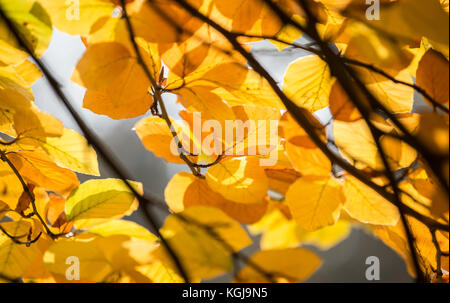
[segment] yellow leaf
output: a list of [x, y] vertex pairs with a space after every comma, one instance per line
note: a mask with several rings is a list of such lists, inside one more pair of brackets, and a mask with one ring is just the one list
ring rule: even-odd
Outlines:
[[37, 150], [33, 151], [20, 151], [6, 155], [17, 169], [22, 177], [28, 182], [43, 188], [54, 191], [62, 195], [66, 195], [79, 185], [79, 182], [75, 173], [67, 169], [62, 168], [56, 165], [44, 152]]
[[4, 67], [0, 66], [0, 90], [4, 90], [7, 89], [15, 91], [19, 94], [23, 95], [26, 99], [31, 100], [35, 100], [31, 89], [28, 84], [16, 71], [12, 66], [6, 66]]
[[[30, 247], [14, 243], [9, 237], [0, 232], [0, 274], [10, 278], [20, 278], [27, 268], [36, 260], [42, 256], [37, 243], [32, 244]], [[13, 236], [25, 236], [22, 240], [26, 242], [26, 236], [29, 231], [30, 225], [28, 222], [8, 222], [6, 223], [2, 223], [2, 227], [8, 230], [8, 233]]]
[[381, 20], [367, 20], [365, 17], [365, 11], [361, 9], [357, 4], [352, 11], [352, 5], [347, 10], [347, 15], [354, 17], [383, 33], [387, 34], [388, 36], [407, 43], [420, 41], [423, 35], [431, 40], [438, 48], [446, 49], [448, 55], [449, 35], [449, 17], [442, 7], [439, 0], [432, 0], [425, 2], [421, 0], [409, 0], [405, 1], [387, 2], [382, 4], [380, 12]]
[[0, 161], [0, 199], [8, 205], [11, 209], [15, 209], [17, 205], [20, 196], [22, 195], [23, 189], [17, 177], [6, 163]]
[[150, 279], [154, 283], [184, 283], [183, 279], [173, 270], [164, 265], [162, 262], [154, 262], [154, 263], [147, 265], [140, 266], [136, 268], [137, 271]]
[[210, 88], [199, 86], [189, 87], [183, 88], [177, 91], [177, 95], [180, 96], [179, 100], [184, 107], [188, 109], [192, 112], [201, 112], [202, 118], [206, 120], [213, 119], [219, 121], [224, 126], [226, 120], [234, 120], [234, 114], [230, 106], [223, 101], [220, 97], [210, 91]]
[[[236, 252], [251, 244], [251, 241], [244, 229], [236, 222], [232, 220], [221, 211], [217, 209], [209, 207], [191, 207], [180, 214], [188, 221], [182, 220], [175, 215], [169, 216], [161, 230], [161, 232], [171, 246], [178, 255], [181, 262], [188, 273], [191, 280], [212, 278], [232, 269], [233, 265], [230, 248]], [[167, 264], [174, 268], [171, 258], [167, 254], [161, 247], [161, 250], [156, 252], [155, 256], [160, 258], [162, 261], [167, 260]], [[200, 228], [199, 224], [204, 227], [211, 229], [220, 239], [206, 232], [204, 228]], [[223, 240], [228, 244], [224, 247]], [[194, 222], [189, 225], [189, 220]]]
[[0, 201], [0, 220], [2, 219], [5, 214], [9, 211], [10, 211], [10, 209], [9, 205], [2, 201]]
[[[437, 266], [436, 261], [436, 249], [433, 243], [430, 231], [424, 224], [412, 217], [407, 217], [412, 234], [415, 239], [415, 247], [419, 255], [419, 265], [426, 273], [431, 275]], [[403, 225], [400, 221], [396, 226], [372, 226], [377, 236], [387, 245], [393, 249], [404, 259], [408, 266], [408, 269], [411, 275], [415, 272], [414, 265], [411, 258], [411, 253], [409, 249], [408, 243]], [[437, 233], [437, 239], [440, 246], [444, 251], [448, 248], [448, 239], [441, 234]]]
[[390, 136], [386, 135], [380, 139], [381, 145], [389, 160], [391, 167], [398, 168], [408, 167], [418, 158], [418, 154], [416, 150], [401, 140], [394, 138]]
[[328, 106], [329, 95], [331, 90], [332, 80], [329, 68], [326, 62], [317, 56], [307, 56], [299, 59], [294, 62], [289, 66], [284, 79], [283, 89], [295, 104], [299, 106], [307, 109], [312, 112], [315, 112]]
[[28, 57], [27, 53], [19, 49], [17, 43], [14, 38], [10, 36], [9, 30], [5, 24], [4, 25], [4, 20], [0, 19], [0, 65], [6, 65], [17, 64], [23, 62]]
[[93, 239], [62, 239], [49, 247], [45, 253], [43, 258], [44, 262], [44, 267], [54, 274], [60, 275], [65, 282], [70, 282], [65, 279], [67, 271], [73, 263], [66, 264], [66, 261], [75, 262], [70, 257], [74, 256], [78, 258], [79, 264], [80, 281], [102, 282], [112, 270], [112, 267], [101, 248], [98, 245]]
[[70, 2], [59, 0], [56, 1], [52, 0], [39, 0], [39, 1], [49, 13], [53, 24], [57, 29], [72, 35], [83, 35], [81, 36], [88, 35], [92, 26], [99, 18], [106, 16], [111, 16], [114, 9], [114, 3], [109, 0], [88, 0], [68, 1]]
[[28, 60], [24, 60], [21, 64], [17, 65], [14, 67], [17, 74], [30, 86], [32, 86], [36, 81], [42, 77], [42, 74], [39, 68], [32, 62]]
[[258, 234], [262, 232], [263, 233], [260, 244], [263, 250], [273, 249], [290, 248], [305, 244], [313, 245], [322, 250], [327, 250], [344, 240], [350, 234], [351, 226], [348, 222], [341, 220], [334, 225], [325, 227], [313, 232], [307, 231], [300, 227], [293, 219], [289, 220], [280, 210], [274, 210], [269, 213], [259, 222], [255, 225], [249, 227], [250, 232]]
[[[266, 273], [273, 274], [273, 279], [277, 282], [288, 282], [293, 283], [303, 281], [312, 275], [321, 265], [321, 259], [313, 252], [309, 250], [300, 248], [290, 248], [292, 249], [274, 250], [268, 250], [259, 252], [252, 256], [251, 262], [266, 272]], [[250, 265], [248, 265], [238, 273], [236, 277], [236, 282], [255, 283], [265, 282], [263, 283], [274, 282]]]
[[226, 17], [232, 20], [232, 30], [236, 32], [245, 32], [250, 29], [259, 18], [261, 14], [263, 6], [263, 2], [254, 1], [250, 0], [215, 0], [214, 2], [218, 10]]
[[[123, 45], [116, 42], [108, 42], [91, 45], [78, 65], [73, 77], [73, 81], [88, 88], [84, 98], [83, 106], [98, 114], [103, 114], [115, 119], [120, 119], [133, 118], [145, 114], [153, 103], [153, 99], [149, 93], [151, 82], [137, 61], [135, 55]], [[151, 76], [155, 79], [159, 73], [160, 59], [156, 51], [155, 45], [149, 44], [142, 40], [137, 40], [145, 63], [149, 68], [151, 72]], [[105, 52], [110, 53], [112, 57], [104, 56]]]
[[86, 139], [75, 131], [68, 129], [64, 129], [64, 133], [61, 137], [53, 138], [47, 138], [42, 147], [58, 165], [81, 173], [98, 176], [100, 175], [98, 167], [97, 156], [95, 150], [88, 143]]
[[32, 104], [30, 108], [26, 110], [17, 113], [14, 117], [14, 127], [17, 134], [23, 137], [39, 138], [40, 137], [60, 137], [63, 133], [63, 125], [58, 119], [47, 113], [41, 112], [37, 107]]
[[[278, 135], [278, 122], [280, 118], [280, 114], [279, 110], [271, 107], [257, 106], [250, 104], [245, 104], [247, 105], [235, 106], [232, 109], [236, 117], [233, 126], [236, 130], [235, 132], [233, 128], [233, 134], [236, 134], [232, 141], [225, 137], [225, 151], [229, 153], [232, 149], [234, 155], [261, 155], [266, 156], [277, 148], [279, 142]], [[244, 127], [240, 127], [239, 121], [244, 123]]]
[[423, 144], [436, 154], [445, 155], [448, 157], [449, 151], [449, 123], [448, 116], [444, 116], [434, 113], [421, 114], [419, 120], [419, 127], [413, 132]]
[[[429, 49], [422, 58], [418, 66], [417, 73], [417, 85], [422, 88], [436, 101], [441, 104], [446, 104], [448, 107], [449, 101], [449, 62], [444, 56], [434, 50]], [[428, 98], [424, 98], [425, 101], [429, 102]]]
[[[390, 39], [377, 31], [368, 24], [352, 20], [347, 20], [345, 29], [338, 41], [346, 43], [345, 56], [380, 68], [392, 76], [394, 76], [400, 71], [408, 67], [413, 58], [412, 54], [405, 49], [403, 44], [396, 40]], [[358, 8], [362, 12], [366, 11], [365, 4], [363, 8]]]
[[294, 218], [301, 227], [309, 231], [313, 231], [323, 227], [335, 224], [339, 218], [341, 208], [345, 200], [340, 183], [332, 177], [301, 177], [290, 187], [286, 195], [286, 200]]
[[373, 190], [368, 187], [352, 176], [347, 176], [344, 185], [344, 193], [346, 197], [344, 208], [349, 214], [352, 217], [363, 223], [381, 225], [388, 225], [395, 226], [399, 220], [400, 216], [397, 207], [388, 201], [386, 200]]
[[253, 203], [249, 204], [239, 203], [227, 200], [217, 193], [212, 190], [208, 185], [206, 181], [186, 172], [181, 172], [173, 177], [165, 189], [165, 199], [171, 210], [175, 212], [181, 212], [186, 208], [197, 206], [209, 206], [218, 208], [232, 218], [244, 224], [251, 224], [257, 222], [265, 214], [267, 207], [267, 201], [262, 200], [258, 203]]
[[[284, 26], [283, 26], [281, 30], [277, 33], [276, 37], [283, 42], [292, 43], [298, 39], [304, 34], [298, 28], [292, 25], [288, 24]], [[290, 46], [288, 44], [279, 42], [274, 40], [268, 40], [277, 47], [280, 52], [282, 50]], [[303, 25], [305, 24], [305, 19], [298, 15], [294, 15], [292, 19]]]
[[1, 101], [0, 106], [0, 130], [13, 137], [19, 136], [23, 138], [36, 137], [52, 137], [61, 136], [63, 131], [63, 125], [59, 120], [48, 114], [42, 112], [22, 94], [17, 91], [10, 89], [0, 90], [0, 97]]
[[[106, 179], [102, 180], [91, 180], [87, 181], [81, 185], [74, 191], [70, 195], [67, 200], [65, 209], [67, 217], [67, 221], [77, 221], [85, 219], [116, 219], [128, 214], [130, 210], [134, 212], [135, 206], [132, 205], [137, 203], [136, 198], [124, 182], [117, 179]], [[141, 185], [137, 183], [132, 183], [135, 189], [142, 192]], [[83, 220], [80, 224], [83, 225]]]
[[137, 239], [144, 240], [151, 242], [155, 242], [158, 238], [148, 230], [140, 225], [132, 221], [122, 220], [113, 220], [95, 226], [91, 228], [89, 228], [88, 232], [102, 237], [107, 237], [117, 235], [127, 236], [133, 239]]
[[123, 73], [127, 71], [127, 67], [133, 63], [135, 59], [131, 54], [126, 47], [119, 43], [112, 42], [110, 43], [101, 43], [90, 46], [78, 63], [72, 77], [73, 81], [91, 90], [99, 90], [109, 86], [113, 82]]
[[293, 169], [286, 168], [288, 169], [283, 169], [279, 170], [275, 169], [266, 169], [265, 172], [269, 179], [269, 189], [281, 194], [285, 194], [292, 183], [293, 183], [302, 175]]
[[[180, 160], [178, 148], [169, 127], [164, 119], [157, 117], [149, 117], [143, 119], [136, 124], [135, 129], [144, 146], [158, 157], [164, 158], [166, 161], [176, 163], [184, 163], [181, 158]], [[188, 138], [190, 138], [190, 133], [184, 132], [180, 132], [181, 126], [173, 122], [173, 125], [181, 141], [182, 135], [187, 133]]]
[[[178, 28], [182, 28], [188, 32], [195, 32], [202, 24], [199, 20], [194, 17], [177, 4], [169, 0], [162, 0], [154, 3], [149, 3], [145, 1], [141, 1], [138, 10], [130, 16], [131, 21], [137, 37], [144, 38], [147, 42], [168, 43], [172, 43], [182, 40], [185, 36]], [[200, 0], [189, 0], [188, 3], [196, 8], [200, 8], [204, 2]], [[147, 25], [152, 24], [152, 26]]]
[[[333, 128], [335, 138], [335, 142], [343, 154], [350, 158], [351, 161], [355, 161], [357, 167], [364, 168], [368, 166], [374, 169], [381, 170], [385, 169], [383, 162], [375, 141], [367, 124], [364, 119], [353, 122], [334, 121]], [[385, 134], [380, 139], [380, 143], [392, 169], [396, 169], [410, 166], [417, 159], [417, 152], [411, 147], [403, 141]], [[373, 120], [372, 123], [381, 130], [391, 132], [392, 126], [383, 120], [377, 121]]]
[[[333, 84], [331, 91], [329, 100], [330, 110], [335, 120], [343, 121], [348, 122], [352, 122], [361, 119], [362, 117], [360, 113], [338, 81]], [[361, 102], [365, 99], [360, 99], [359, 102]]]
[[8, 18], [14, 23], [22, 37], [28, 45], [35, 53], [39, 57], [41, 57], [47, 48], [50, 42], [52, 34], [52, 27], [49, 15], [47, 13], [41, 5], [41, 4], [33, 0], [18, 0], [13, 2], [6, 0], [0, 0], [0, 7]]
[[[412, 111], [414, 100], [414, 88], [402, 84], [398, 84], [391, 81], [376, 73], [369, 71], [364, 71], [360, 73], [360, 75], [369, 90], [377, 99], [384, 106], [390, 111], [394, 113], [404, 113]], [[395, 76], [396, 79], [410, 84], [413, 84], [412, 78], [408, 70], [403, 70]]]
[[384, 169], [384, 167], [367, 123], [362, 119], [355, 122], [349, 123], [338, 121], [334, 121], [333, 127], [335, 142], [339, 148], [343, 153], [348, 155], [354, 160], [358, 161], [373, 168], [379, 168]]
[[206, 180], [209, 186], [215, 191], [220, 194], [225, 198], [232, 201], [242, 203], [257, 203], [262, 201], [268, 190], [268, 179], [265, 174], [263, 168], [259, 166], [257, 160], [250, 158], [245, 160], [232, 159], [230, 160], [224, 161], [210, 168], [206, 175]]
[[345, 239], [350, 235], [351, 229], [351, 224], [343, 220], [339, 220], [335, 225], [329, 226], [323, 228], [313, 232], [309, 232], [303, 231], [301, 239], [301, 243], [313, 245], [317, 247], [322, 250], [327, 250], [336, 245]]
[[203, 63], [201, 68], [199, 68], [194, 72], [181, 78], [175, 75], [173, 80], [169, 74], [168, 89], [177, 89], [183, 86], [202, 86], [211, 87], [214, 93], [226, 100], [231, 105], [241, 105], [244, 103], [283, 109], [283, 105], [266, 80], [256, 72], [248, 68], [240, 62], [216, 62], [213, 59], [213, 62]]

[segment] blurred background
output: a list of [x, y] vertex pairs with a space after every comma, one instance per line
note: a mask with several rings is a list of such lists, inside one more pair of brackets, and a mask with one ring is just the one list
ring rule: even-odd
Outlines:
[[[178, 172], [187, 169], [184, 165], [169, 164], [161, 159], [154, 157], [152, 153], [146, 150], [133, 130], [134, 125], [143, 117], [117, 121], [104, 116], [97, 115], [81, 107], [85, 90], [69, 80], [76, 64], [84, 52], [85, 48], [79, 37], [71, 36], [60, 32], [55, 29], [51, 44], [43, 59], [53, 73], [63, 86], [72, 103], [91, 128], [107, 145], [112, 153], [118, 157], [137, 182], [142, 182], [147, 190], [163, 198], [164, 194], [164, 189], [172, 176]], [[323, 266], [306, 282], [368, 282], [365, 277], [365, 272], [368, 266], [364, 263], [369, 256], [377, 256], [380, 261], [380, 282], [412, 282], [411, 277], [407, 274], [405, 263], [396, 253], [381, 242], [364, 231], [359, 229], [353, 229], [351, 235], [338, 245], [327, 251], [321, 251], [313, 248], [323, 259]], [[304, 51], [297, 49], [286, 49], [280, 52], [268, 42], [259, 42], [253, 45], [252, 51], [271, 73], [273, 77], [281, 83], [288, 65], [297, 58], [307, 55]], [[55, 95], [45, 79], [40, 79], [33, 87], [37, 105], [41, 110], [51, 113], [62, 121], [66, 127], [80, 131], [76, 124]], [[180, 108], [175, 102], [176, 98], [169, 96], [165, 96], [165, 101], [172, 116], [177, 117], [177, 113]], [[326, 109], [317, 114], [318, 118], [327, 122], [330, 116]], [[100, 169], [103, 177], [114, 177], [101, 162]], [[131, 219], [139, 223], [145, 224], [138, 211]], [[227, 277], [222, 277], [211, 282], [227, 281]], [[80, 182], [87, 180], [86, 176], [80, 175]], [[246, 252], [250, 253], [257, 247], [251, 247]], [[164, 221], [164, 214], [160, 214], [160, 222]], [[259, 243], [256, 237], [255, 244]]]

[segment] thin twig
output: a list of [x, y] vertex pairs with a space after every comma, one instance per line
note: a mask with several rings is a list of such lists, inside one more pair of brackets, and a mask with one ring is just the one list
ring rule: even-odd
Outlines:
[[9, 159], [5, 153], [5, 152], [0, 150], [0, 159], [6, 163], [11, 169], [14, 173], [21, 184], [24, 191], [29, 198], [30, 200], [30, 204], [32, 205], [33, 213], [32, 211], [33, 216], [36, 216], [43, 226], [48, 235], [54, 239], [58, 238], [59, 237], [63, 235], [61, 234], [55, 234], [51, 231], [46, 222], [43, 218], [39, 213], [35, 202], [35, 197], [33, 193], [32, 193], [20, 173], [15, 166]]
[[0, 231], [13, 241], [16, 244], [20, 245], [24, 245], [28, 247], [32, 244], [36, 243], [40, 238], [42, 234], [42, 232], [39, 233], [35, 238], [36, 239], [30, 239], [26, 241], [22, 241], [18, 239], [20, 239], [27, 236], [30, 238], [31, 234], [32, 234], [32, 230], [30, 228], [30, 232], [28, 235], [18, 236], [14, 236], [10, 234], [0, 225]]

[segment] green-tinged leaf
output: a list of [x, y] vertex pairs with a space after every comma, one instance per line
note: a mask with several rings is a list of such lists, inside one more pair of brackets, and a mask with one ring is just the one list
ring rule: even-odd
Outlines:
[[[41, 4], [33, 0], [16, 0], [12, 1], [8, 0], [0, 0], [0, 7], [4, 12], [7, 18], [11, 20], [18, 30], [21, 36], [38, 57], [42, 56], [48, 47], [52, 36], [52, 26], [49, 15], [41, 5]], [[15, 39], [6, 42], [18, 43]]]
[[90, 146], [85, 138], [75, 131], [68, 129], [64, 129], [63, 135], [61, 137], [51, 138], [47, 138], [42, 147], [56, 163], [60, 166], [71, 169], [80, 173], [98, 176], [100, 175], [98, 165], [97, 156], [95, 150]]
[[[104, 179], [102, 180], [91, 180], [84, 183], [74, 190], [67, 200], [65, 209], [67, 217], [67, 221], [76, 221], [84, 219], [111, 219], [123, 216], [127, 214], [136, 202], [136, 198], [123, 181], [116, 179]], [[141, 191], [141, 185], [138, 183], [132, 183], [136, 190]]]

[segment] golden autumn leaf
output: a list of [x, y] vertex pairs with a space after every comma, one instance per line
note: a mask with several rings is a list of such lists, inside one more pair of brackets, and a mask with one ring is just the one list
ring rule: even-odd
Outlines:
[[[105, 179], [103, 180], [93, 180], [87, 181], [74, 190], [68, 198], [66, 203], [65, 210], [67, 216], [67, 220], [76, 222], [78, 226], [90, 226], [99, 222], [119, 218], [132, 212], [137, 208], [136, 205], [137, 201], [134, 195], [123, 181], [116, 179]], [[138, 192], [142, 192], [141, 184], [137, 183], [132, 183], [132, 185]]]
[[434, 113], [428, 113], [420, 115], [419, 120], [419, 124], [418, 128], [414, 130], [413, 134], [414, 133], [422, 143], [429, 147], [434, 153], [448, 156], [449, 150], [449, 122], [448, 117], [444, 116]]
[[[360, 75], [369, 90], [378, 101], [390, 111], [394, 113], [402, 113], [411, 112], [412, 110], [414, 98], [414, 88], [402, 84], [398, 84], [387, 79], [382, 76], [370, 71], [363, 71]], [[413, 84], [412, 78], [408, 70], [402, 70], [395, 77], [395, 79], [406, 83]]]
[[[417, 71], [417, 85], [422, 88], [437, 102], [448, 106], [449, 102], [449, 62], [442, 54], [430, 48], [424, 55], [420, 61]], [[426, 98], [423, 98], [428, 102], [430, 101]]]
[[[146, 148], [155, 154], [155, 156], [163, 158], [167, 161], [175, 163], [184, 163], [181, 158], [180, 160], [178, 147], [173, 137], [171, 130], [164, 119], [157, 117], [149, 117], [143, 119], [136, 124], [135, 129], [137, 134]], [[191, 138], [190, 132], [177, 123], [172, 123], [174, 128], [180, 136], [180, 141], [183, 137]], [[181, 141], [184, 147], [190, 142]], [[189, 151], [191, 149], [185, 149]]]
[[[232, 269], [233, 263], [231, 258], [232, 250], [237, 252], [252, 243], [244, 229], [236, 222], [232, 220], [221, 211], [210, 207], [199, 206], [187, 209], [180, 214], [187, 220], [193, 220], [198, 224], [187, 224], [175, 215], [169, 216], [161, 230], [161, 232], [166, 238], [173, 249], [180, 256], [180, 260], [187, 270], [190, 280], [212, 278]], [[156, 252], [155, 256], [164, 260], [168, 258], [167, 253], [162, 249]], [[202, 228], [199, 224], [210, 228], [215, 233], [212, 235]], [[173, 268], [172, 262], [169, 257], [168, 263]]]
[[[383, 17], [381, 21], [375, 20], [368, 20], [364, 18], [364, 11], [359, 8], [357, 4], [353, 10], [351, 4], [347, 9], [347, 14], [361, 20], [382, 33], [408, 43], [412, 41], [420, 41], [422, 36], [426, 37], [432, 41], [436, 46], [443, 49], [447, 48], [448, 54], [449, 36], [448, 26], [449, 22], [448, 13], [445, 12], [441, 5], [439, 0], [431, 0], [426, 3], [419, 0], [410, 0], [408, 1], [398, 1], [394, 3], [382, 3], [380, 13]], [[433, 18], [429, 18], [425, 16], [433, 16]]]
[[250, 0], [215, 0], [214, 3], [218, 10], [226, 17], [233, 20], [232, 23], [232, 30], [238, 32], [245, 32], [253, 27], [254, 23], [258, 20], [261, 14], [263, 7], [263, 2], [257, 2]]
[[[1, 274], [7, 277], [20, 278], [25, 271], [34, 261], [42, 256], [37, 244], [33, 244], [29, 247], [15, 243], [8, 237], [2, 233], [0, 233], [0, 274]], [[30, 223], [23, 221], [25, 222], [12, 222], [2, 223], [2, 227], [8, 230], [8, 233], [13, 236], [23, 236], [28, 234], [30, 227]]]
[[290, 65], [286, 73], [284, 80], [283, 89], [286, 93], [297, 106], [302, 107], [314, 112], [328, 106], [328, 100], [333, 81], [327, 63], [317, 56], [307, 56], [297, 60]]
[[[267, 250], [259, 252], [252, 256], [251, 260], [252, 262], [266, 271], [275, 273], [273, 279], [277, 282], [286, 282], [295, 283], [306, 279], [316, 271], [321, 264], [321, 259], [313, 252], [309, 250], [300, 248], [292, 248], [294, 249], [272, 250]], [[236, 275], [236, 281], [249, 283], [268, 282], [275, 282], [270, 279], [249, 265], [248, 265]]]
[[[368, 124], [363, 119], [353, 122], [335, 121], [333, 125], [334, 136], [336, 144], [343, 154], [350, 158], [351, 161], [355, 161], [357, 166], [363, 168], [368, 166], [374, 169], [383, 170], [385, 169], [381, 156]], [[417, 157], [417, 152], [406, 143], [394, 137], [387, 135], [380, 137], [380, 143], [392, 169], [397, 168], [407, 167], [413, 163]], [[380, 128], [392, 128], [384, 120], [378, 123], [371, 121]]]
[[301, 227], [309, 231], [313, 231], [323, 227], [335, 224], [339, 218], [341, 208], [345, 201], [345, 197], [342, 191], [342, 187], [341, 183], [332, 177], [322, 177], [306, 176], [298, 179], [289, 189], [286, 195], [286, 200], [294, 218]]
[[88, 144], [87, 140], [74, 130], [69, 129], [65, 129], [61, 137], [51, 138], [47, 138], [42, 147], [56, 163], [60, 166], [71, 169], [78, 172], [86, 174], [99, 176], [100, 175], [98, 167], [97, 156], [95, 150]]
[[306, 244], [315, 246], [322, 250], [328, 250], [346, 238], [350, 234], [351, 228], [350, 223], [340, 220], [334, 225], [330, 226], [311, 232], [301, 228], [293, 219], [289, 219], [280, 211], [275, 209], [265, 215], [266, 216], [256, 224], [250, 226], [249, 229], [252, 234], [262, 234], [260, 245], [263, 250], [289, 248], [291, 248]]
[[[169, 0], [162, 0], [155, 3], [148, 3], [145, 1], [138, 2], [138, 7], [131, 17], [131, 22], [136, 32], [137, 37], [144, 38], [147, 42], [168, 43], [178, 42], [184, 38], [183, 32], [179, 30], [180, 27], [188, 31], [194, 31], [203, 24], [175, 3]], [[188, 3], [193, 6], [200, 9], [202, 7], [203, 1], [199, 0], [189, 0]], [[149, 22], [154, 26], [148, 26]]]
[[[389, 37], [379, 33], [369, 24], [352, 20], [347, 20], [345, 29], [337, 41], [345, 44], [345, 57], [357, 60], [377, 67], [382, 69], [392, 76], [396, 76], [398, 73], [409, 66], [413, 58], [412, 54], [404, 48], [404, 44], [396, 40], [390, 39]], [[359, 7], [360, 12], [364, 12], [366, 7], [363, 9]]]
[[90, 234], [94, 234], [103, 237], [107, 237], [115, 235], [119, 235], [128, 236], [132, 238], [144, 240], [152, 242], [157, 241], [157, 237], [154, 235], [144, 227], [132, 221], [124, 220], [113, 220], [97, 225], [93, 227], [88, 230]]
[[[83, 106], [98, 114], [103, 114], [115, 119], [133, 118], [144, 114], [149, 110], [153, 100], [148, 91], [151, 84], [151, 80], [146, 75], [144, 71], [137, 61], [134, 53], [123, 45], [116, 42], [103, 42], [90, 46], [77, 66], [72, 78], [72, 80], [88, 89], [84, 98]], [[159, 73], [159, 69], [161, 63], [155, 48], [150, 44], [142, 40], [138, 40], [139, 47], [144, 57], [145, 62], [152, 72], [152, 77]], [[104, 52], [110, 54], [105, 57]]]
[[346, 197], [344, 208], [351, 217], [363, 223], [381, 225], [389, 225], [394, 226], [399, 222], [400, 215], [397, 207], [390, 202], [386, 200], [373, 190], [365, 185], [354, 177], [348, 176], [347, 175], [343, 190]]
[[59, 30], [74, 35], [88, 35], [93, 24], [99, 19], [104, 16], [111, 16], [115, 6], [113, 2], [109, 0], [84, 0], [78, 1], [69, 5], [64, 1], [38, 0], [50, 15], [53, 25]]
[[18, 200], [21, 195], [23, 191], [22, 185], [18, 182], [18, 178], [7, 164], [3, 162], [0, 162], [0, 200], [7, 204], [12, 210], [17, 206]]
[[131, 54], [126, 47], [118, 43], [102, 43], [98, 44], [95, 44], [89, 47], [81, 59], [78, 63], [71, 80], [89, 89], [99, 90], [109, 86], [113, 82], [123, 73], [126, 72], [126, 69], [134, 60]]
[[63, 125], [58, 119], [46, 113], [42, 112], [22, 94], [12, 89], [0, 90], [0, 97], [2, 100], [0, 104], [0, 131], [13, 137], [33, 137], [31, 138], [54, 137], [61, 136], [63, 131]]
[[[25, 40], [28, 45], [35, 53], [39, 57], [41, 57], [47, 48], [50, 42], [52, 34], [52, 27], [49, 15], [38, 1], [28, 0], [18, 0], [13, 2], [5, 0], [1, 0], [0, 5], [6, 16], [16, 24], [18, 30]], [[13, 46], [16, 42], [14, 38], [12, 38]]]
[[28, 182], [58, 193], [64, 195], [68, 194], [80, 184], [76, 175], [76, 174], [69, 170], [58, 166], [43, 152], [38, 150], [36, 151], [21, 151], [9, 154], [8, 155], [9, 159], [18, 170], [19, 172]]
[[267, 202], [263, 199], [257, 203], [240, 203], [228, 200], [212, 190], [204, 179], [201, 179], [189, 173], [181, 172], [173, 177], [165, 189], [165, 199], [171, 210], [175, 212], [182, 212], [184, 209], [195, 206], [209, 206], [218, 208], [232, 218], [240, 222], [247, 224], [251, 224], [257, 222], [265, 213], [267, 209]]
[[112, 269], [102, 250], [94, 240], [90, 239], [65, 239], [51, 245], [46, 251], [43, 258], [44, 262], [44, 267], [52, 273], [60, 275], [64, 282], [70, 282], [65, 279], [67, 268], [66, 261], [71, 256], [77, 256], [80, 266], [80, 280], [86, 282], [91, 281], [103, 281]]
[[[416, 240], [416, 247], [421, 258], [420, 267], [427, 273], [432, 272], [432, 268], [436, 268], [436, 249], [431, 240], [431, 235], [428, 229], [424, 224], [413, 218], [408, 217], [408, 223], [412, 233]], [[400, 221], [396, 226], [374, 226], [373, 228], [377, 236], [383, 241], [397, 252], [407, 263], [409, 272], [413, 274], [414, 270], [414, 266], [412, 262], [404, 227]], [[447, 238], [438, 232], [437, 237], [438, 244], [445, 250], [448, 246], [448, 238]]]
[[[330, 174], [332, 167], [331, 163], [319, 148], [314, 143], [304, 129], [300, 127], [294, 119], [288, 114], [284, 114], [280, 121], [280, 125], [279, 130], [280, 136], [286, 140], [285, 145], [285, 152], [290, 162], [297, 171], [305, 175], [326, 175]], [[324, 139], [326, 138], [325, 128], [312, 114], [309, 119], [317, 134]]]
[[244, 103], [248, 103], [257, 105], [283, 109], [284, 107], [265, 79], [253, 70], [249, 69], [239, 61], [234, 60], [230, 62], [216, 61], [214, 56], [212, 62], [203, 63], [196, 71], [181, 77], [169, 73], [168, 88], [173, 90], [178, 89], [183, 86], [202, 86], [211, 87], [214, 93], [226, 100], [230, 105], [241, 105]]
[[206, 174], [206, 180], [211, 189], [222, 195], [225, 198], [232, 201], [242, 203], [260, 203], [267, 193], [268, 187], [268, 180], [264, 172], [263, 168], [259, 166], [257, 159], [249, 158], [244, 160], [234, 159], [224, 161], [215, 166], [211, 167]]
[[362, 117], [359, 111], [348, 96], [344, 90], [339, 82], [335, 82], [332, 87], [330, 94], [329, 101], [330, 110], [333, 116], [333, 118], [340, 121], [351, 122], [361, 119]]

